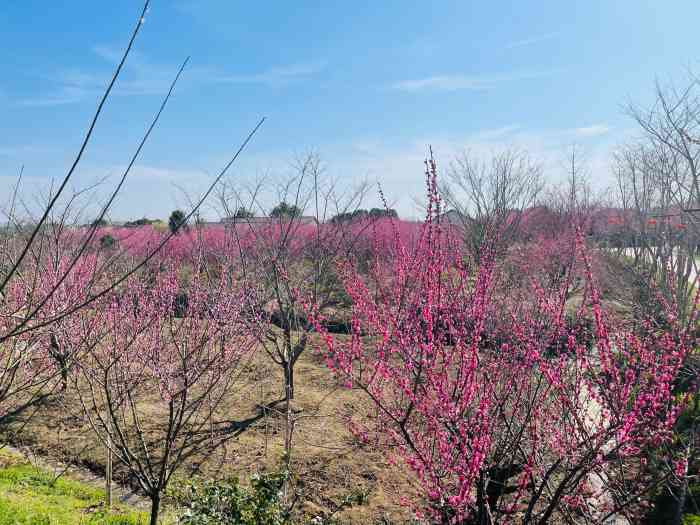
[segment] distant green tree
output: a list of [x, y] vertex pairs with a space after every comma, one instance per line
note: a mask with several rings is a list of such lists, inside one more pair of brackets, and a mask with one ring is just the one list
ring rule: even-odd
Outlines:
[[106, 234], [99, 238], [99, 240], [100, 246], [104, 249], [109, 249], [114, 247], [116, 243], [116, 239], [111, 235], [110, 234]]
[[387, 208], [372, 208], [369, 212], [369, 216], [372, 218], [384, 218], [382, 217], [398, 218], [398, 214], [395, 209]]
[[169, 218], [168, 224], [169, 228], [172, 233], [176, 233], [185, 227], [186, 219], [186, 215], [183, 211], [178, 209], [172, 212]]
[[296, 217], [301, 215], [301, 209], [295, 205], [291, 205], [284, 201], [283, 201], [272, 209], [270, 216], [275, 218], [284, 217]]
[[148, 225], [150, 225], [158, 222], [158, 220], [154, 219], [149, 219], [144, 217], [133, 221], [128, 221], [124, 223], [125, 228], [126, 227], [138, 227]]
[[245, 208], [246, 207], [239, 207], [236, 211], [234, 215], [234, 218], [241, 219], [245, 219], [254, 217], [254, 212]]
[[351, 212], [346, 212], [340, 213], [331, 218], [330, 222], [334, 224], [339, 224], [358, 220], [366, 218], [369, 214], [368, 210], [362, 209], [358, 209]]
[[94, 220], [91, 224], [91, 226], [100, 227], [108, 226], [108, 224], [109, 224], [107, 220], [103, 218], [102, 218]]

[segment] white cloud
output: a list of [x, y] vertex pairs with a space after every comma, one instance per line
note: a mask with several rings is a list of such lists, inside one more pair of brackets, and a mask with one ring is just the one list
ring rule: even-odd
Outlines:
[[[126, 219], [144, 216], [153, 217], [166, 217], [175, 208], [188, 208], [191, 202], [195, 202], [212, 181], [212, 177], [201, 171], [194, 169], [184, 169], [165, 166], [154, 166], [137, 164], [131, 170], [126, 181], [109, 214], [116, 219]], [[90, 186], [101, 180], [95, 191], [95, 202], [103, 202], [105, 198], [115, 187], [126, 166], [115, 165], [107, 168], [86, 167], [75, 182], [80, 187]]]
[[452, 91], [466, 89], [473, 90], [486, 89], [490, 83], [482, 78], [459, 75], [443, 75], [410, 80], [406, 80], [395, 83], [391, 87], [396, 90], [413, 92], [411, 91], [433, 90]]
[[[106, 45], [97, 45], [92, 47], [92, 52], [107, 63], [110, 67], [91, 71], [75, 68], [63, 68], [44, 79], [52, 85], [49, 90], [36, 96], [27, 97], [15, 101], [15, 105], [31, 107], [45, 107], [79, 103], [91, 99], [97, 99], [103, 92], [113, 73], [112, 69], [121, 59], [123, 51], [118, 48]], [[271, 86], [282, 86], [309, 78], [326, 68], [326, 62], [318, 61], [273, 67], [261, 72], [242, 75], [229, 74], [217, 68], [189, 67], [185, 72], [188, 83], [211, 84], [217, 83], [260, 84]], [[164, 95], [178, 70], [178, 64], [154, 63], [141, 53], [132, 51], [113, 91], [114, 96], [137, 96]]]
[[[109, 64], [109, 68], [100, 68], [100, 70], [87, 71], [79, 68], [63, 68], [44, 78], [51, 86], [48, 91], [35, 96], [23, 98], [17, 101], [15, 105], [30, 107], [45, 107], [79, 103], [88, 100], [97, 100], [103, 93], [113, 73], [112, 68], [121, 58], [122, 51], [106, 46], [94, 46], [92, 52]], [[141, 54], [135, 53], [130, 55], [113, 92], [114, 96], [139, 96], [164, 94], [175, 75], [178, 67], [150, 64]]]
[[575, 128], [573, 131], [577, 136], [582, 137], [594, 137], [604, 135], [610, 132], [610, 127], [606, 124], [601, 123], [599, 124], [595, 124], [588, 126]]
[[[425, 193], [424, 160], [431, 145], [438, 163], [440, 177], [444, 180], [449, 163], [455, 156], [464, 151], [484, 160], [505, 148], [514, 148], [528, 152], [533, 161], [542, 162], [546, 178], [552, 182], [564, 180], [567, 172], [566, 156], [573, 143], [582, 144], [580, 152], [587, 171], [598, 188], [604, 188], [614, 184], [610, 168], [611, 154], [615, 141], [621, 138], [622, 129], [593, 140], [585, 140], [577, 136], [573, 128], [530, 130], [514, 123], [479, 130], [466, 134], [434, 134], [403, 139], [393, 139], [382, 136], [358, 137], [355, 141], [315, 144], [325, 166], [327, 175], [338, 182], [339, 190], [348, 189], [364, 180], [370, 183], [380, 182], [390, 205], [396, 208], [403, 217], [421, 218], [422, 210], [416, 203], [422, 201]], [[188, 208], [186, 193], [194, 198], [207, 188], [213, 176], [193, 167], [139, 164], [135, 166], [111, 214], [113, 218], [126, 219], [144, 216], [165, 218], [176, 207]], [[275, 150], [255, 151], [243, 156], [231, 171], [229, 181], [241, 189], [263, 178], [269, 184], [284, 181], [294, 173], [290, 163], [308, 146], [300, 143], [295, 151]], [[107, 167], [86, 166], [74, 183], [79, 187], [85, 187], [109, 174], [110, 178], [97, 188], [102, 197], [112, 188], [123, 169], [122, 165], [114, 164]], [[364, 207], [382, 206], [375, 186], [368, 194]], [[222, 158], [205, 159], [204, 165], [215, 173], [228, 159]], [[206, 217], [218, 217], [217, 199], [211, 198], [203, 212]], [[7, 194], [12, 184], [2, 184], [0, 188], [0, 204]], [[26, 176], [44, 172], [30, 167]], [[274, 196], [265, 200], [265, 204], [275, 205]], [[9, 174], [17, 172], [13, 167]]]
[[27, 107], [50, 107], [77, 103], [86, 99], [89, 95], [94, 93], [90, 90], [74, 86], [58, 86], [54, 92], [50, 93], [46, 93], [35, 97], [25, 98], [16, 101], [16, 105]]
[[[328, 145], [319, 149], [328, 166], [328, 172], [345, 181], [356, 181], [363, 178], [371, 182], [379, 181], [389, 201], [403, 217], [421, 218], [421, 208], [415, 204], [423, 200], [425, 192], [424, 161], [431, 145], [438, 164], [439, 175], [443, 181], [450, 163], [458, 154], [466, 151], [474, 157], [487, 160], [495, 153], [507, 148], [511, 148], [527, 152], [532, 160], [541, 164], [546, 178], [549, 182], [554, 183], [565, 180], [567, 172], [567, 155], [573, 143], [570, 129], [539, 130], [528, 130], [516, 125], [508, 125], [496, 128], [479, 130], [465, 135], [439, 135], [419, 137], [397, 143], [368, 138], [351, 144]], [[610, 164], [614, 143], [612, 138], [578, 147], [579, 158], [598, 190], [613, 186]], [[367, 205], [371, 206], [379, 203], [375, 192], [370, 192]]]
[[560, 72], [560, 70], [544, 70], [540, 71], [524, 71], [496, 74], [471, 75], [455, 74], [433, 76], [422, 78], [399, 81], [391, 85], [391, 89], [407, 92], [432, 91], [484, 90], [492, 89], [501, 84], [524, 80], [529, 80], [551, 76]]
[[509, 125], [498, 128], [490, 129], [486, 129], [478, 132], [475, 136], [482, 140], [492, 140], [506, 137], [522, 129], [520, 125]]
[[326, 63], [322, 61], [316, 62], [302, 63], [273, 67], [260, 73], [247, 74], [243, 75], [221, 75], [212, 79], [218, 82], [240, 84], [262, 84], [270, 86], [276, 86], [285, 85], [295, 81], [302, 80], [319, 73], [326, 67]]

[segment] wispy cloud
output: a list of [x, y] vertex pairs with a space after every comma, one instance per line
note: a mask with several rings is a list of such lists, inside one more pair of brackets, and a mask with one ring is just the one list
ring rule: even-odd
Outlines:
[[322, 61], [317, 62], [301, 63], [275, 67], [269, 69], [260, 73], [240, 75], [222, 75], [215, 78], [216, 82], [239, 84], [261, 84], [269, 86], [282, 86], [294, 82], [306, 79], [319, 73], [326, 68], [326, 63]]
[[[87, 71], [83, 69], [61, 69], [45, 78], [51, 86], [48, 91], [35, 96], [27, 97], [15, 101], [15, 105], [30, 107], [45, 107], [79, 103], [91, 99], [95, 99], [103, 93], [111, 74], [111, 70], [105, 67], [98, 70]], [[262, 72], [242, 75], [230, 74], [215, 68], [189, 68], [187, 72], [188, 83], [195, 82], [199, 84], [232, 83], [239, 84], [260, 84], [278, 87], [306, 79], [322, 71], [326, 67], [326, 62], [309, 62], [273, 67]], [[114, 96], [137, 96], [160, 95], [165, 93], [177, 70], [177, 64], [165, 64], [152, 62], [144, 55], [135, 51], [130, 56], [114, 90]], [[121, 60], [122, 50], [106, 45], [95, 45], [91, 51], [111, 66]]]
[[550, 76], [559, 72], [561, 70], [545, 70], [543, 71], [526, 71], [495, 74], [471, 75], [455, 74], [434, 76], [400, 81], [390, 85], [391, 89], [407, 92], [432, 91], [484, 90], [492, 89], [501, 84], [524, 80], [536, 79]]
[[608, 125], [603, 123], [599, 123], [588, 126], [575, 128], [573, 130], [574, 134], [581, 137], [593, 137], [603, 135], [609, 133], [610, 129]]
[[[52, 91], [33, 97], [29, 97], [18, 100], [16, 104], [20, 106], [31, 107], [47, 107], [78, 103], [92, 99], [96, 99], [104, 92], [110, 73], [61, 72], [53, 77], [52, 81], [55, 85]], [[161, 77], [121, 79], [114, 92], [114, 96], [138, 96], [162, 94], [167, 87], [169, 79], [165, 76]]]
[[77, 103], [83, 101], [90, 93], [90, 91], [72, 86], [59, 86], [54, 92], [44, 94], [34, 97], [24, 98], [16, 101], [16, 105], [27, 107], [50, 107]]
[[[100, 67], [99, 70], [86, 70], [82, 68], [62, 68], [45, 77], [50, 87], [47, 91], [35, 96], [26, 97], [16, 101], [16, 105], [30, 107], [45, 107], [79, 103], [91, 99], [97, 99], [103, 92], [112, 73], [109, 67]], [[114, 96], [137, 96], [161, 94], [166, 89], [177, 68], [148, 62], [143, 55], [136, 52], [131, 55], [114, 91]], [[92, 47], [92, 52], [112, 67], [121, 57], [121, 51], [107, 46], [101, 45]]]
[[531, 45], [539, 43], [559, 37], [561, 33], [559, 32], [553, 32], [537, 36], [519, 40], [509, 43], [511, 44], [506, 45], [506, 49], [512, 49]]
[[[116, 49], [116, 48], [103, 44], [99, 44], [92, 47], [93, 53], [106, 61], [113, 63], [117, 63], [121, 58], [123, 52]], [[131, 51], [130, 56], [130, 64], [133, 64], [134, 58], [138, 56], [136, 51]]]
[[501, 126], [503, 127], [482, 130], [477, 133], [473, 135], [473, 137], [483, 141], [489, 140], [502, 139], [506, 137], [511, 136], [516, 132], [522, 129], [521, 125], [512, 124], [514, 125]]

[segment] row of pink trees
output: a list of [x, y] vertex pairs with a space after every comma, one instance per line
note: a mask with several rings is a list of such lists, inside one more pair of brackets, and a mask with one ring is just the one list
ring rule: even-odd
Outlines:
[[[58, 253], [36, 254], [45, 271], [18, 275], [6, 289], [3, 323], [36, 307], [35, 328], [9, 340], [18, 354], [31, 346], [33, 359], [4, 369], [32, 383], [30, 392], [46, 392], [49, 385], [73, 386], [94, 433], [129, 471], [152, 501], [152, 524], [157, 522], [162, 494], [175, 471], [204, 445], [211, 450], [236, 434], [219, 407], [236, 386], [244, 362], [260, 344], [284, 367], [287, 406], [293, 395], [293, 365], [318, 330], [324, 335], [330, 366], [348, 385], [362, 389], [377, 407], [373, 418], [358, 417], [352, 428], [364, 442], [393, 449], [417, 477], [419, 496], [411, 504], [428, 519], [444, 523], [499, 523], [598, 522], [615, 515], [634, 521], [645, 511], [639, 498], [663, 480], [648, 468], [650, 452], [669, 442], [684, 399], [674, 397], [673, 384], [694, 343], [693, 334], [674, 315], [674, 305], [661, 303], [665, 326], [617, 318], [605, 310], [597, 284], [598, 258], [573, 227], [559, 241], [543, 236], [500, 253], [484, 250], [476, 267], [464, 255], [464, 243], [443, 220], [434, 164], [430, 163], [428, 215], [417, 235], [408, 236], [394, 222], [302, 228], [290, 219], [261, 231], [234, 229], [226, 243], [234, 260], [208, 253], [204, 241], [178, 264], [159, 256], [112, 287], [113, 255], [97, 246], [75, 259]], [[347, 303], [352, 307], [348, 341], [332, 337], [325, 318]], [[370, 230], [376, 239], [362, 259], [348, 246]], [[681, 457], [667, 457], [679, 473], [685, 468]], [[88, 302], [86, 306], [64, 315], [67, 306]]]
[[[21, 171], [9, 202], [2, 210], [4, 223], [0, 231], [0, 425], [43, 397], [52, 387], [57, 376], [65, 376], [71, 361], [68, 338], [58, 339], [62, 323], [70, 323], [69, 317], [88, 311], [101, 299], [109, 295], [153, 260], [177, 233], [178, 227], [127, 264], [122, 264], [124, 253], [113, 253], [93, 268], [88, 287], [78, 291], [74, 284], [99, 237], [98, 229], [126, 182], [157, 124], [189, 59], [178, 69], [154, 116], [142, 134], [116, 183], [97, 207], [97, 212], [90, 217], [90, 228], [75, 228], [81, 206], [80, 200], [90, 188], [70, 191], [74, 176], [90, 144], [103, 111], [119, 78], [142, 27], [151, 1], [144, 0], [130, 37], [108, 83], [86, 128], [83, 139], [67, 171], [50, 191], [35, 217], [20, 195]], [[202, 196], [193, 205], [185, 221], [194, 215], [234, 163], [263, 123], [262, 118], [216, 176]], [[59, 374], [50, 364], [59, 361]], [[96, 212], [91, 202], [85, 208]], [[51, 350], [44, 349], [47, 340]]]
[[[191, 456], [212, 451], [236, 435], [237, 429], [221, 406], [239, 384], [246, 363], [254, 354], [260, 320], [250, 306], [250, 291], [243, 286], [239, 275], [232, 266], [220, 267], [214, 274], [156, 260], [91, 302], [93, 291], [103, 289], [120, 270], [107, 268], [112, 258], [101, 251], [91, 251], [74, 261], [70, 255], [59, 251], [41, 257], [42, 272], [19, 275], [6, 289], [0, 320], [10, 328], [25, 318], [27, 310], [38, 309], [32, 318], [35, 327], [2, 343], [1, 398], [4, 403], [1, 422], [60, 391], [60, 399], [75, 402], [94, 434], [137, 483], [140, 490], [152, 500], [150, 524], [157, 524], [162, 496], [174, 474]], [[67, 314], [66, 309], [89, 301], [87, 305]]]
[[[16, 356], [30, 348], [32, 357], [5, 368], [15, 386], [27, 383], [31, 395], [48, 392], [53, 385], [73, 386], [95, 434], [127, 468], [153, 503], [152, 524], [157, 521], [162, 494], [175, 471], [202, 446], [214, 448], [235, 434], [220, 410], [221, 401], [234, 389], [244, 360], [260, 345], [285, 372], [284, 392], [288, 419], [294, 391], [294, 364], [319, 331], [324, 335], [330, 366], [348, 385], [362, 389], [377, 407], [373, 418], [358, 417], [352, 428], [364, 442], [393, 449], [417, 477], [420, 496], [411, 503], [430, 520], [446, 523], [497, 523], [598, 522], [615, 515], [637, 520], [644, 510], [640, 497], [664, 480], [647, 467], [651, 451], [671, 441], [673, 426], [685, 400], [674, 396], [674, 382], [694, 344], [693, 333], [674, 314], [674, 304], [660, 303], [664, 325], [617, 318], [606, 310], [599, 288], [599, 253], [586, 247], [580, 228], [558, 228], [559, 238], [541, 234], [503, 250], [482, 249], [477, 266], [464, 254], [465, 244], [452, 225], [444, 224], [434, 163], [429, 162], [428, 211], [424, 225], [407, 233], [402, 224], [391, 221], [306, 225], [290, 217], [261, 229], [244, 224], [216, 234], [215, 249], [206, 236], [178, 238], [188, 255], [179, 259], [167, 252], [117, 253], [94, 244], [82, 253], [80, 242], [64, 241], [74, 251], [37, 253], [34, 261], [41, 272], [19, 273], [5, 290], [2, 320], [14, 327], [32, 310], [32, 329], [8, 339]], [[335, 339], [329, 332], [328, 317], [350, 306], [349, 340]], [[681, 457], [670, 455], [671, 477], [685, 468]], [[123, 278], [121, 265], [131, 268], [146, 256], [151, 260]], [[578, 208], [569, 218], [582, 219]]]
[[[351, 425], [360, 440], [391, 449], [416, 475], [420, 498], [410, 503], [429, 520], [444, 524], [547, 523], [557, 520], [568, 523], [599, 523], [618, 515], [636, 523], [645, 510], [642, 496], [662, 482], [647, 469], [649, 451], [671, 440], [673, 425], [686, 399], [674, 396], [674, 381], [695, 342], [692, 332], [675, 318], [671, 304], [664, 309], [667, 326], [663, 330], [649, 322], [633, 325], [609, 314], [602, 303], [591, 268], [591, 257], [580, 234], [571, 236], [569, 264], [563, 266], [561, 280], [540, 280], [534, 268], [524, 276], [520, 287], [505, 286], [502, 264], [489, 252], [483, 253], [478, 268], [469, 268], [462, 261], [447, 230], [440, 223], [440, 201], [436, 188], [436, 168], [432, 161], [428, 164], [430, 206], [419, 244], [408, 250], [397, 237], [391, 262], [378, 262], [364, 275], [352, 264], [343, 265], [343, 281], [352, 301], [352, 337], [346, 341], [336, 340], [324, 331], [322, 315], [315, 313], [316, 326], [324, 335], [328, 364], [348, 386], [363, 391], [377, 409], [370, 419], [358, 416]], [[567, 302], [575, 279], [584, 281], [576, 308]], [[592, 319], [592, 333], [582, 334], [583, 323], [567, 323], [567, 316]], [[678, 470], [683, 468], [683, 458], [678, 458]]]

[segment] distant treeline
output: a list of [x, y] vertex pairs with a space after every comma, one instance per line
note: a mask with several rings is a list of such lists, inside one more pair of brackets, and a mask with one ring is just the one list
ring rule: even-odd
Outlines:
[[335, 215], [330, 221], [331, 223], [336, 224], [355, 221], [368, 218], [372, 219], [385, 218], [398, 218], [398, 214], [395, 209], [373, 208], [369, 210], [363, 209], [358, 209], [351, 212], [346, 212]]

